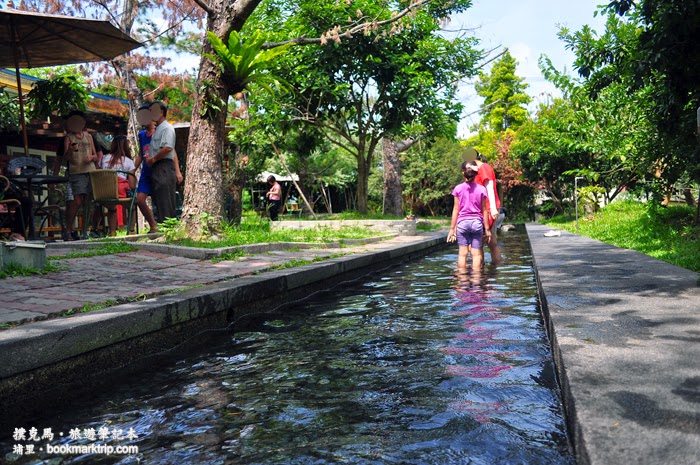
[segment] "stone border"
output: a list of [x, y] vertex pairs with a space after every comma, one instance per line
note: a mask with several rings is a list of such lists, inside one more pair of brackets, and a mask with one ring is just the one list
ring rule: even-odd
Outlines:
[[570, 438], [578, 464], [606, 465], [649, 464], [700, 464], [700, 367], [700, 338], [700, 290], [697, 273], [656, 259], [636, 251], [617, 247], [563, 230], [558, 236], [546, 236], [549, 226], [531, 223], [526, 225], [544, 321], [549, 336]]

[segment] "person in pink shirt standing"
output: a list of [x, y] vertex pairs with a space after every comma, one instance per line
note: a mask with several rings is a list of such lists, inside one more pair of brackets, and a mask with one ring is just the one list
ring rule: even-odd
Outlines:
[[485, 228], [485, 218], [488, 214], [486, 205], [487, 197], [487, 192], [485, 187], [475, 182], [478, 171], [476, 163], [472, 161], [462, 163], [461, 168], [464, 182], [456, 186], [452, 192], [454, 199], [454, 205], [452, 215], [451, 227], [446, 241], [450, 243], [457, 241], [459, 246], [458, 268], [466, 269], [468, 254], [472, 255], [472, 268], [479, 271], [483, 264], [483, 250], [482, 239], [485, 233], [488, 242], [491, 234], [490, 230]]
[[500, 263], [501, 258], [501, 254], [497, 239], [497, 221], [500, 214], [500, 200], [498, 195], [495, 172], [490, 165], [486, 163], [486, 159], [484, 155], [475, 150], [476, 154], [476, 162], [478, 169], [478, 173], [475, 179], [475, 182], [485, 187], [487, 192], [487, 213], [485, 216], [487, 228], [490, 233], [487, 242], [491, 255], [492, 262], [496, 264]]
[[268, 202], [269, 215], [271, 221], [277, 221], [279, 212], [281, 205], [281, 199], [282, 189], [280, 185], [276, 180], [274, 176], [270, 175], [267, 179], [267, 182], [270, 187], [270, 189], [266, 194]]

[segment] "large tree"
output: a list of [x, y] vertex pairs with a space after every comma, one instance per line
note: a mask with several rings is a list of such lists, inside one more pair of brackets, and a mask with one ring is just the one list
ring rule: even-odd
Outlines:
[[294, 14], [289, 14], [290, 8], [272, 7], [260, 10], [260, 20], [254, 25], [275, 24], [278, 31], [287, 29], [304, 36], [323, 36], [325, 46], [295, 50], [281, 66], [288, 71], [285, 77], [295, 86], [295, 92], [287, 96], [287, 112], [291, 118], [320, 130], [334, 144], [353, 154], [357, 161], [357, 207], [360, 212], [367, 212], [368, 178], [382, 140], [453, 133], [462, 107], [453, 96], [459, 77], [471, 75], [481, 54], [474, 48], [475, 42], [471, 39], [446, 40], [440, 33], [440, 21], [449, 13], [463, 10], [470, 5], [469, 1], [446, 3], [433, 1], [410, 17], [394, 23], [392, 28], [380, 34], [375, 32], [371, 26], [351, 37], [342, 34], [333, 26], [345, 22], [363, 22], [367, 17], [389, 22], [395, 14], [382, 3], [373, 1], [355, 1], [350, 4], [330, 1], [302, 3]]
[[516, 74], [517, 62], [507, 50], [493, 65], [489, 71], [482, 71], [475, 85], [476, 93], [485, 100], [480, 111], [482, 118], [480, 126], [498, 132], [509, 128], [516, 129], [528, 120], [529, 115], [526, 107], [532, 99], [525, 91], [528, 87], [524, 79]]
[[[527, 107], [532, 98], [526, 93], [527, 85], [524, 79], [516, 74], [517, 62], [506, 49], [489, 69], [482, 70], [475, 84], [476, 93], [484, 99], [479, 113], [483, 116], [475, 129], [478, 133], [466, 141], [466, 145], [473, 146], [486, 156], [490, 164], [495, 168], [499, 181], [499, 191], [502, 201], [517, 199], [519, 204], [528, 202], [521, 201], [519, 193], [509, 192], [527, 183], [521, 178], [520, 161], [512, 154], [511, 147], [515, 131], [531, 122]], [[511, 203], [510, 208], [519, 208]]]
[[697, 40], [700, 29], [700, 8], [695, 0], [620, 0], [609, 2], [604, 11], [623, 16], [622, 20], [609, 17], [604, 34], [597, 37], [587, 28], [564, 37], [568, 46], [576, 55], [575, 65], [592, 95], [597, 96], [605, 89], [615, 85], [624, 85], [629, 93], [646, 92], [652, 107], [648, 113], [659, 137], [660, 151], [653, 163], [658, 167], [658, 182], [668, 185], [687, 177], [700, 181], [700, 153], [696, 138], [696, 111], [700, 104], [700, 45]]

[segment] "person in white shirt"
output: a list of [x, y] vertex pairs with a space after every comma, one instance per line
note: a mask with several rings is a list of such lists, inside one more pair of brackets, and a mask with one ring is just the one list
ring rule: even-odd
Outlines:
[[152, 192], [151, 196], [156, 208], [155, 214], [157, 222], [161, 223], [167, 218], [175, 218], [177, 176], [174, 162], [176, 137], [174, 128], [166, 119], [168, 107], [162, 102], [157, 101], [152, 103], [150, 108], [152, 117], [156, 124], [156, 128], [153, 134], [149, 148], [149, 156], [145, 159], [146, 164], [152, 168]]

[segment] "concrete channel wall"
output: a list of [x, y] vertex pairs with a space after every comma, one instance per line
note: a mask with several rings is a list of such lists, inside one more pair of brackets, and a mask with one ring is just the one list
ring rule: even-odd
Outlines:
[[234, 322], [247, 314], [262, 312], [307, 296], [316, 290], [322, 290], [390, 265], [395, 260], [408, 259], [423, 255], [433, 248], [445, 244], [445, 232], [440, 232], [418, 237], [397, 239], [390, 244], [365, 252], [330, 259], [312, 264], [247, 276], [137, 302], [113, 306], [66, 318], [58, 318], [30, 323], [0, 333], [0, 425], [11, 427], [16, 418], [29, 418], [47, 403], [55, 405], [74, 398], [81, 389], [89, 392], [123, 369], [136, 370], [159, 364], [159, 358], [173, 357], [171, 350], [184, 350], [200, 344], [207, 345]]
[[531, 223], [527, 227], [540, 293], [540, 298], [561, 386], [568, 425], [578, 464], [613, 465], [700, 465], [700, 284], [698, 274], [652, 258], [637, 252], [616, 247], [566, 232], [557, 237], [545, 237], [544, 232], [551, 228]]

